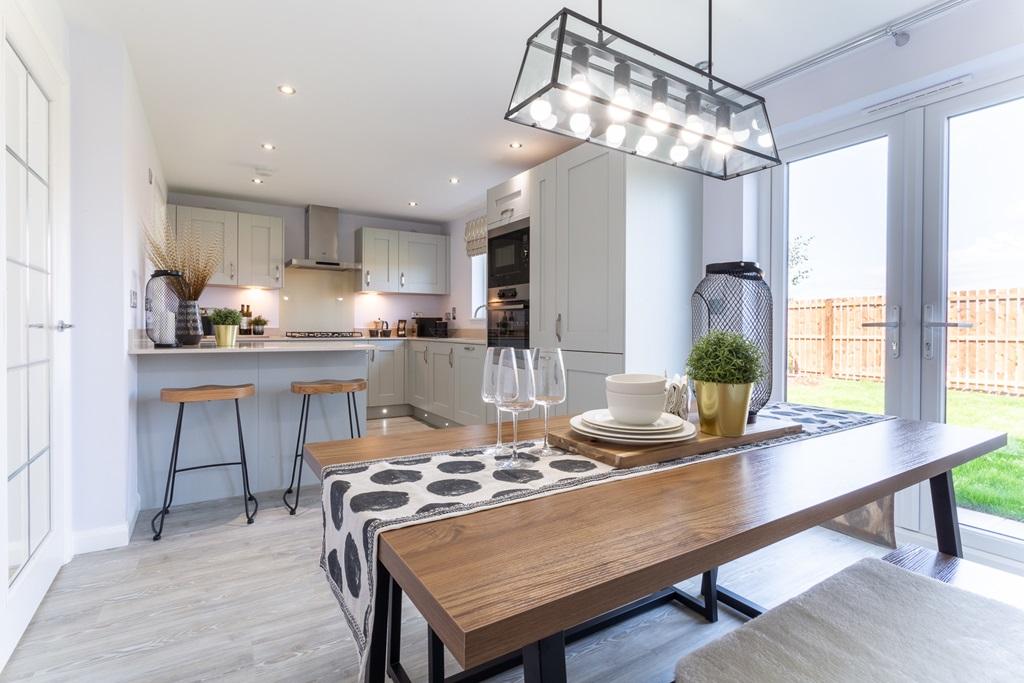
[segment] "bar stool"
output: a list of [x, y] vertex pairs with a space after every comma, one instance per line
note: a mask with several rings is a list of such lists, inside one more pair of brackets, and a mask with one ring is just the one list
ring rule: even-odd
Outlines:
[[[350, 432], [350, 438], [361, 437], [358, 409], [354, 393], [367, 390], [367, 380], [360, 379], [338, 380], [297, 381], [291, 383], [291, 392], [302, 396], [299, 425], [296, 448], [293, 461], [293, 468], [289, 485], [283, 496], [283, 500], [291, 515], [296, 514], [299, 497], [298, 491], [301, 486], [302, 465], [301, 461], [306, 440], [310, 401], [311, 397], [318, 394], [326, 395], [342, 393], [346, 394]], [[288, 495], [295, 492], [295, 501], [293, 506], [288, 500]], [[353, 422], [353, 412], [355, 417]]]
[[[258, 502], [250, 490], [239, 405], [239, 399], [255, 396], [255, 387], [252, 383], [232, 386], [216, 385], [205, 385], [186, 388], [162, 388], [160, 396], [162, 402], [178, 403], [179, 407], [163, 505], [151, 522], [155, 542], [161, 538], [164, 521], [173, 500], [176, 473], [215, 467], [240, 465], [242, 474], [243, 498], [247, 523], [252, 524], [258, 508]], [[234, 400], [238, 432], [240, 460], [234, 462], [214, 463], [182, 468], [177, 468], [184, 404], [220, 400]], [[252, 513], [249, 512], [249, 501], [255, 504]]]

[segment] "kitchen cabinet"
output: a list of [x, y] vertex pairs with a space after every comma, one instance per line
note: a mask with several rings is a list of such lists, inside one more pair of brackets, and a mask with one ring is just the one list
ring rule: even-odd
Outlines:
[[175, 212], [176, 227], [179, 237], [188, 225], [199, 232], [206, 239], [212, 238], [220, 241], [222, 252], [222, 260], [208, 283], [214, 285], [238, 285], [238, 214], [233, 212], [192, 207], [177, 206]]
[[268, 288], [281, 288], [283, 284], [283, 220], [277, 217], [238, 213], [238, 284], [242, 286], [256, 286]]
[[362, 264], [360, 291], [389, 292], [399, 292], [399, 231], [364, 227], [357, 230], [356, 238], [355, 259]]
[[406, 404], [405, 382], [407, 370], [405, 342], [400, 341], [393, 342], [373, 342], [374, 348], [370, 351], [367, 406], [384, 406]]
[[430, 343], [428, 357], [429, 390], [427, 410], [438, 415], [449, 419], [453, 419], [455, 380], [454, 345], [449, 343]]
[[455, 374], [453, 419], [463, 425], [482, 424], [486, 422], [486, 406], [481, 397], [481, 389], [486, 345], [451, 344], [454, 350], [454, 366]]
[[399, 266], [398, 291], [402, 293], [435, 294], [447, 294], [449, 290], [448, 236], [400, 231], [399, 236]]
[[429, 410], [430, 390], [429, 345], [425, 342], [411, 340], [408, 344], [407, 357], [406, 390], [407, 402], [418, 408]]
[[488, 190], [486, 194], [486, 220], [488, 229], [502, 226], [529, 216], [531, 207], [529, 194], [530, 186], [531, 171], [526, 171]]
[[552, 415], [577, 415], [589, 410], [606, 408], [605, 379], [608, 375], [624, 372], [624, 356], [620, 354], [592, 353], [588, 352], [563, 352], [566, 375], [566, 401], [550, 410]]

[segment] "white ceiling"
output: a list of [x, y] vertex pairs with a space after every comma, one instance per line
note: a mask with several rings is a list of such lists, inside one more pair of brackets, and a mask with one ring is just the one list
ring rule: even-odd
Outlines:
[[[561, 8], [561, 0], [362, 0], [62, 0], [70, 19], [119, 32], [127, 46], [170, 189], [301, 205], [311, 203], [419, 220], [450, 220], [482, 205], [485, 189], [572, 146], [568, 140], [502, 120], [528, 36]], [[742, 85], [931, 3], [935, 0], [718, 0], [715, 5], [715, 72], [724, 78]], [[626, 34], [693, 63], [706, 57], [706, 3], [702, 0], [607, 0], [604, 23]], [[255, 165], [272, 168], [273, 175], [261, 187], [250, 183]], [[596, 19], [596, 1], [566, 1], [569, 7]], [[299, 94], [286, 98], [275, 90], [280, 83], [294, 84]], [[264, 140], [279, 146], [273, 153], [258, 148]], [[516, 152], [507, 146], [514, 139], [525, 145]], [[448, 184], [450, 175], [462, 178], [458, 185]]]

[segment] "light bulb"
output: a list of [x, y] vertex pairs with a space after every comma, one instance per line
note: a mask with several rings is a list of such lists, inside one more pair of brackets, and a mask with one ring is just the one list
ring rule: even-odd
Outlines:
[[727, 127], [719, 127], [715, 140], [711, 143], [711, 150], [716, 154], [724, 154], [733, 148], [733, 136], [731, 130]]
[[636, 151], [640, 156], [647, 156], [655, 150], [658, 144], [657, 138], [651, 135], [643, 135], [638, 141]]
[[759, 135], [757, 139], [758, 145], [763, 148], [770, 148], [773, 146], [773, 142], [772, 135], [766, 132]]
[[612, 124], [608, 126], [605, 134], [606, 142], [610, 147], [618, 148], [622, 143], [626, 134], [626, 130], [624, 126], [620, 124]]
[[568, 106], [578, 109], [586, 105], [590, 100], [591, 88], [585, 74], [579, 73], [573, 76], [569, 85], [569, 89], [564, 93], [564, 100]]
[[553, 114], [544, 120], [539, 123], [539, 126], [544, 129], [549, 130], [555, 127], [558, 121], [558, 117]]
[[551, 116], [552, 111], [552, 107], [550, 103], [543, 99], [538, 99], [531, 103], [529, 110], [530, 115], [536, 123], [543, 122]]
[[703, 118], [696, 114], [692, 114], [687, 117], [685, 127], [689, 130], [697, 134], [703, 134], [706, 130], [706, 126]]
[[750, 129], [746, 128], [742, 128], [733, 132], [733, 137], [735, 142], [739, 144], [746, 142], [749, 138], [751, 134]]
[[689, 149], [684, 145], [675, 145], [670, 150], [669, 157], [675, 163], [680, 163], [686, 159], [689, 153]]
[[585, 137], [589, 134], [591, 127], [591, 120], [589, 114], [578, 112], [573, 114], [570, 118], [569, 124], [572, 131], [579, 137]]
[[647, 118], [646, 125], [649, 130], [654, 133], [661, 133], [665, 131], [670, 121], [670, 111], [667, 105], [663, 102], [655, 102], [652, 104], [651, 115]]
[[685, 129], [680, 132], [680, 139], [687, 145], [691, 147], [696, 146], [701, 139], [701, 136], [694, 132]]
[[608, 111], [610, 119], [617, 122], [623, 122], [629, 119], [632, 114], [633, 104], [632, 98], [627, 88], [618, 88], [615, 93]]

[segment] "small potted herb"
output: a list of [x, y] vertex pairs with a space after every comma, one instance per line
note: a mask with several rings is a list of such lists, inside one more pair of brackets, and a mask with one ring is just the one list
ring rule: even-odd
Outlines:
[[701, 431], [720, 436], [742, 436], [747, 422], [753, 385], [761, 379], [763, 373], [760, 350], [740, 334], [722, 331], [712, 331], [694, 345], [687, 363], [687, 372], [695, 382], [695, 390]]
[[251, 335], [263, 335], [265, 331], [265, 328], [268, 323], [267, 319], [260, 315], [253, 317], [250, 324], [251, 326]]
[[230, 347], [235, 345], [237, 337], [239, 326], [241, 322], [241, 312], [230, 308], [217, 308], [212, 310], [209, 317], [213, 326], [217, 347]]

